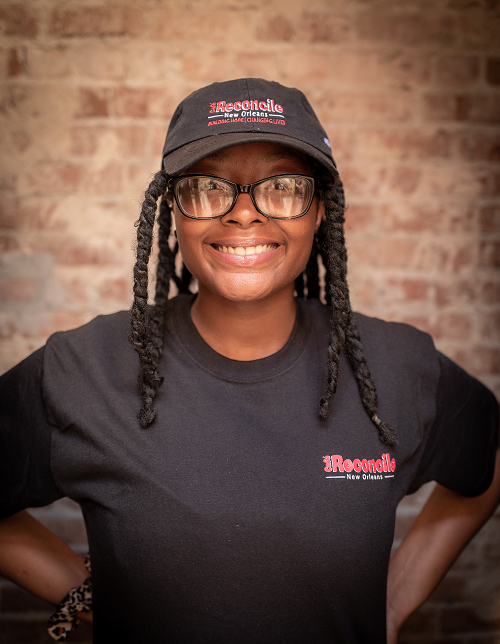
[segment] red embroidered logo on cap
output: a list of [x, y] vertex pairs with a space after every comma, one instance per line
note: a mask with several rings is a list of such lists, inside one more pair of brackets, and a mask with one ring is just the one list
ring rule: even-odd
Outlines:
[[[286, 125], [283, 107], [272, 99], [265, 100], [250, 100], [230, 102], [221, 101], [210, 103], [210, 109], [208, 117], [208, 126], [220, 124], [240, 122], [245, 123], [268, 123], [278, 125]], [[275, 115], [283, 115], [281, 118]]]

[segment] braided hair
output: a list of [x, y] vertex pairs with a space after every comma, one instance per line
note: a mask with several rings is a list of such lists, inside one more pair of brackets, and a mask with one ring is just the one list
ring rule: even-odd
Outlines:
[[[381, 442], [393, 448], [398, 442], [395, 432], [377, 416], [378, 404], [376, 389], [363, 350], [359, 333], [353, 319], [346, 276], [347, 272], [347, 255], [344, 231], [345, 200], [342, 184], [338, 176], [334, 176], [321, 164], [308, 159], [315, 177], [319, 183], [325, 207], [325, 216], [315, 237], [311, 254], [304, 272], [296, 278], [295, 286], [298, 297], [306, 299], [320, 298], [320, 260], [325, 270], [325, 299], [332, 309], [327, 359], [327, 388], [320, 401], [319, 415], [323, 420], [329, 416], [330, 400], [337, 388], [341, 355], [344, 350], [353, 369], [364, 408], [378, 431]], [[155, 175], [146, 192], [137, 226], [137, 256], [134, 268], [134, 297], [131, 313], [131, 329], [129, 340], [139, 356], [141, 366], [140, 385], [143, 405], [139, 413], [139, 422], [144, 429], [150, 426], [156, 418], [153, 401], [164, 379], [157, 372], [162, 350], [165, 321], [168, 314], [170, 283], [174, 281], [180, 293], [188, 293], [192, 276], [184, 264], [180, 276], [175, 271], [176, 256], [179, 250], [177, 241], [172, 249], [169, 242], [172, 220], [171, 209], [165, 195], [169, 178], [162, 169]], [[154, 306], [149, 310], [147, 306], [148, 288], [148, 265], [151, 252], [157, 200], [161, 197], [158, 224], [158, 237], [159, 253]]]

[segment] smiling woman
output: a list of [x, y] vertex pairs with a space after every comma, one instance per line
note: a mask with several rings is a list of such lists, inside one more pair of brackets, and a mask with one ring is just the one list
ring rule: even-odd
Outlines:
[[[94, 642], [205, 644], [328, 644], [395, 643], [402, 623], [428, 596], [465, 545], [494, 510], [500, 495], [500, 466], [496, 465], [497, 403], [490, 392], [435, 349], [430, 337], [408, 326], [371, 319], [350, 310], [344, 230], [344, 193], [327, 136], [303, 93], [262, 79], [242, 79], [205, 87], [186, 98], [175, 111], [165, 143], [162, 166], [147, 189], [138, 224], [133, 311], [99, 317], [82, 328], [58, 335], [1, 379], [2, 420], [0, 556], [0, 572], [54, 604], [65, 596], [50, 625], [53, 638], [64, 639], [78, 616], [94, 620]], [[80, 503], [86, 520], [92, 564], [92, 577], [82, 561], [22, 510], [66, 495]], [[401, 498], [432, 479], [439, 483], [396, 555], [390, 560], [396, 508]], [[148, 306], [149, 266], [158, 200], [159, 254], [154, 307]], [[232, 118], [225, 108], [255, 104], [282, 118]], [[184, 261], [182, 277], [174, 272], [178, 249]], [[196, 295], [189, 291], [192, 275], [199, 281]], [[171, 282], [181, 293], [169, 300]], [[174, 226], [178, 242], [169, 245]]]

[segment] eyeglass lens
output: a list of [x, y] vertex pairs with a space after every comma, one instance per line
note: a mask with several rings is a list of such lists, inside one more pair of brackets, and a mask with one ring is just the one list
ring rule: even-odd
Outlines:
[[[217, 217], [226, 213], [231, 207], [233, 203], [235, 190], [232, 185], [222, 180], [211, 177], [196, 176], [186, 177], [177, 183], [176, 190], [176, 196], [183, 210], [190, 216], [196, 218], [204, 218]], [[312, 188], [311, 183], [302, 177], [281, 176], [272, 178], [256, 185], [254, 191], [254, 197], [257, 207], [265, 214], [273, 217], [288, 218], [295, 217], [303, 213], [310, 200]]]

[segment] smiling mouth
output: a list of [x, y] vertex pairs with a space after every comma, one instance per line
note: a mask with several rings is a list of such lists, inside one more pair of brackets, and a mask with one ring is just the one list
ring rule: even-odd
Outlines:
[[251, 246], [248, 247], [236, 246], [237, 247], [220, 245], [216, 244], [212, 244], [212, 247], [216, 250], [220, 252], [238, 255], [242, 256], [245, 255], [251, 255], [260, 254], [265, 252], [269, 252], [275, 250], [279, 245], [275, 243], [274, 244], [270, 244]]

